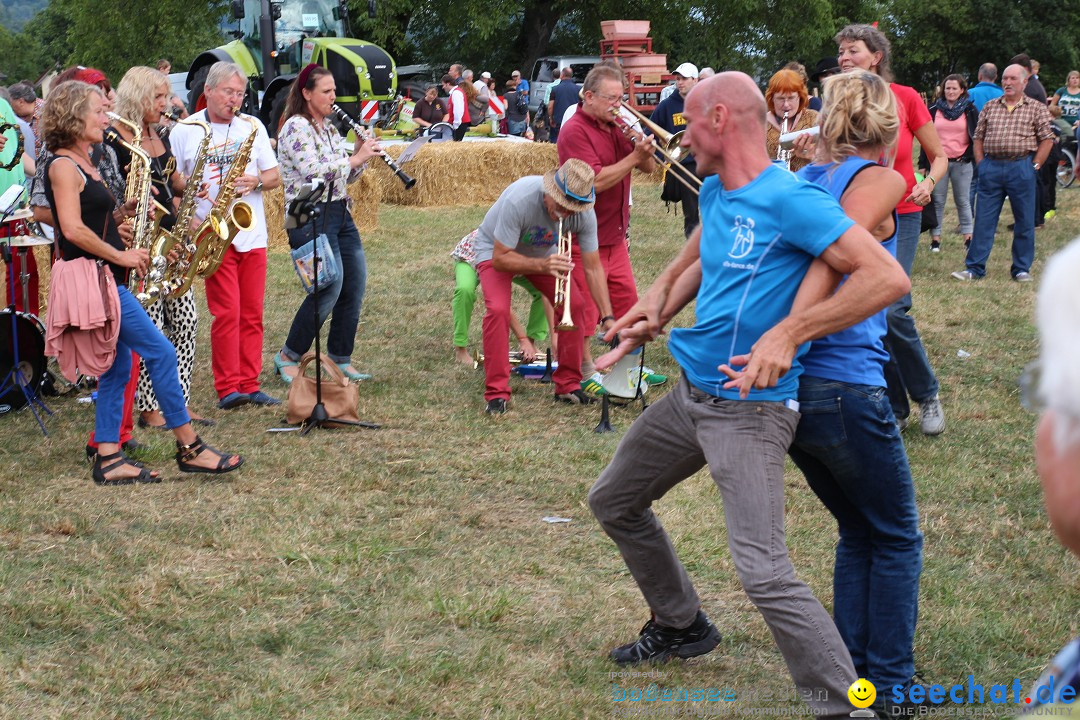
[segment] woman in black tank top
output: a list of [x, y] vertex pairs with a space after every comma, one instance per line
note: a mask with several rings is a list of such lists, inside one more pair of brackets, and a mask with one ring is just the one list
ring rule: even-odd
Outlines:
[[[139, 149], [149, 156], [152, 182], [156, 191], [155, 200], [171, 212], [162, 219], [161, 226], [167, 230], [173, 230], [175, 214], [185, 189], [185, 180], [182, 173], [175, 171], [175, 161], [167, 138], [158, 135], [158, 123], [168, 104], [170, 87], [166, 76], [151, 67], [135, 66], [127, 72], [116, 88], [115, 112], [120, 117], [141, 129]], [[159, 300], [146, 308], [155, 325], [164, 332], [176, 349], [180, 383], [189, 415], [196, 424], [213, 424], [193, 411], [190, 404], [190, 389], [195, 360], [198, 315], [193, 290], [189, 290], [178, 298]], [[145, 363], [141, 363], [136, 398], [140, 427], [166, 428], [165, 421]], [[120, 136], [109, 134], [105, 140], [116, 152], [121, 166], [128, 168], [132, 154], [125, 144], [133, 144], [135, 139], [129, 125], [114, 119], [112, 126]]]
[[46, 145], [56, 156], [50, 163], [45, 176], [45, 191], [54, 209], [59, 247], [65, 260], [87, 258], [108, 264], [117, 282], [121, 319], [114, 364], [99, 379], [95, 432], [99, 446], [92, 473], [95, 483], [106, 485], [161, 481], [157, 474], [126, 458], [120, 450], [119, 441], [124, 389], [130, 375], [131, 351], [137, 352], [144, 358], [163, 408], [167, 426], [173, 430], [177, 440], [176, 462], [182, 472], [224, 473], [238, 468], [244, 460], [239, 456], [221, 452], [203, 442], [192, 429], [177, 376], [176, 353], [122, 282], [131, 268], [143, 274], [148, 266], [148, 251], [126, 247], [123, 236], [131, 233], [119, 229], [113, 212], [114, 200], [89, 157], [92, 144], [101, 142], [108, 119], [102, 105], [103, 96], [99, 88], [77, 81], [61, 83], [51, 91], [42, 112], [41, 127]]

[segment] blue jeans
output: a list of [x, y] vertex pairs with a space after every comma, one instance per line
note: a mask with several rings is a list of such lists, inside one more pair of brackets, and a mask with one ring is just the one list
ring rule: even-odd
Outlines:
[[[930, 364], [913, 319], [909, 314], [912, 304], [910, 291], [892, 304], [887, 311], [888, 330], [884, 342], [890, 358], [885, 367], [888, 395], [894, 414], [897, 418], [906, 419], [910, 413], [909, 396], [920, 403], [930, 400], [938, 394], [939, 384]], [[921, 212], [898, 214], [897, 260], [910, 278], [921, 229]]]
[[1014, 219], [1011, 274], [1015, 277], [1019, 272], [1029, 272], [1034, 259], [1035, 249], [1035, 234], [1034, 225], [1036, 194], [1036, 173], [1029, 155], [1016, 160], [1003, 160], [987, 157], [979, 164], [979, 197], [972, 240], [965, 262], [967, 269], [979, 278], [986, 274], [985, 265], [993, 247], [995, 234], [1006, 194], [1009, 199]]
[[119, 443], [123, 411], [125, 387], [131, 376], [131, 351], [138, 353], [144, 362], [167, 427], [175, 428], [190, 422], [185, 399], [179, 380], [176, 350], [155, 325], [141, 305], [124, 286], [118, 285], [121, 317], [115, 362], [99, 379], [96, 409], [95, 440], [99, 443]]
[[528, 124], [524, 119], [517, 121], [508, 119], [507, 122], [508, 130], [508, 134], [516, 136], [523, 136], [528, 128]]
[[320, 204], [321, 215], [305, 226], [289, 231], [290, 246], [296, 248], [313, 239], [316, 232], [326, 234], [341, 271], [333, 284], [318, 289], [318, 324], [314, 320], [315, 294], [307, 294], [294, 318], [281, 354], [297, 362], [310, 348], [317, 333], [333, 310], [327, 338], [326, 355], [333, 363], [347, 363], [351, 361], [358, 321], [366, 286], [366, 262], [360, 236], [345, 203], [341, 201]]
[[810, 487], [837, 520], [839, 533], [834, 572], [834, 619], [859, 675], [881, 688], [907, 684], [914, 672], [913, 640], [917, 617], [919, 580], [922, 564], [922, 541], [912, 479], [905, 449], [883, 388], [832, 381], [804, 376], [800, 380], [799, 396], [801, 417], [789, 455], [804, 474]]

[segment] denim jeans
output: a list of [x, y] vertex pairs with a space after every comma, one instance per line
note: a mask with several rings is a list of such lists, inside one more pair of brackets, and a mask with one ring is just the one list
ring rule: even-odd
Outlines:
[[318, 288], [318, 324], [314, 320], [315, 294], [307, 295], [294, 317], [283, 351], [284, 356], [296, 362], [307, 352], [328, 315], [333, 314], [327, 336], [326, 355], [334, 363], [347, 363], [351, 361], [359, 315], [365, 291], [367, 273], [365, 256], [360, 236], [344, 201], [336, 201], [321, 204], [321, 215], [306, 226], [289, 231], [290, 245], [296, 248], [314, 238], [316, 232], [326, 234], [341, 269], [337, 280], [331, 285]]
[[1014, 219], [1011, 275], [1015, 277], [1017, 273], [1030, 271], [1035, 252], [1035, 240], [1034, 219], [1036, 194], [1036, 173], [1029, 155], [1016, 160], [1003, 160], [987, 157], [979, 164], [979, 198], [972, 241], [965, 262], [967, 268], [977, 277], [983, 277], [986, 272], [985, 266], [992, 250], [1000, 214], [1006, 195], [1009, 199]]
[[880, 688], [906, 684], [914, 674], [913, 640], [917, 616], [919, 579], [922, 565], [922, 541], [912, 479], [903, 443], [883, 388], [850, 384], [805, 376], [800, 379], [799, 401], [802, 414], [790, 454], [811, 488], [837, 520], [839, 533], [834, 572], [834, 618], [859, 675]]
[[508, 134], [516, 136], [523, 136], [528, 128], [528, 124], [524, 119], [517, 121], [508, 119], [507, 124], [508, 130]]
[[[894, 414], [897, 418], [906, 419], [910, 413], [909, 396], [920, 403], [930, 400], [938, 394], [939, 384], [930, 364], [913, 319], [909, 314], [912, 304], [912, 297], [910, 291], [892, 304], [887, 311], [888, 330], [885, 339], [885, 346], [890, 356], [885, 368], [888, 395]], [[897, 260], [910, 278], [921, 229], [921, 212], [898, 214]]]
[[950, 160], [948, 164], [947, 174], [936, 183], [932, 193], [936, 209], [937, 225], [931, 232], [932, 237], [940, 237], [942, 233], [942, 225], [950, 182], [952, 187], [954, 203], [956, 207], [961, 234], [967, 235], [973, 232], [973, 214], [970, 202], [970, 190], [972, 171], [972, 162], [961, 162]]
[[[683, 376], [673, 390], [645, 410], [620, 441], [614, 457], [588, 494], [590, 507], [607, 534], [613, 539], [658, 623], [678, 628], [691, 624], [701, 603], [671, 540], [653, 510], [653, 504], [706, 464], [721, 496], [731, 555], [740, 583], [767, 623], [797, 688], [814, 688], [812, 704], [825, 718], [847, 718], [851, 710], [845, 693], [856, 677], [848, 651], [832, 620], [805, 583], [797, 578], [788, 553], [784, 524], [784, 456], [794, 435], [799, 414], [778, 402], [731, 401], [712, 396], [692, 386]], [[820, 688], [827, 690], [827, 699], [819, 696]]]
[[96, 422], [94, 439], [99, 443], [119, 443], [124, 404], [124, 392], [131, 375], [133, 349], [141, 357], [146, 366], [167, 427], [171, 429], [184, 425], [190, 421], [178, 374], [176, 350], [155, 325], [141, 305], [124, 285], [118, 285], [121, 319], [114, 364], [99, 378], [98, 398], [95, 408]]

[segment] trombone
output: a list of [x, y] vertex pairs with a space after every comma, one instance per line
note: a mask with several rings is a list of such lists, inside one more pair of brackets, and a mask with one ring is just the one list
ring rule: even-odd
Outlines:
[[[557, 275], [555, 282], [554, 304], [557, 305], [561, 302], [563, 306], [562, 316], [557, 326], [557, 331], [574, 330], [570, 308], [570, 291], [571, 279], [569, 271], [566, 275]], [[558, 237], [557, 254], [570, 256], [571, 251], [571, 240], [570, 233], [563, 233], [563, 222], [561, 218], [558, 223]]]
[[698, 195], [703, 181], [694, 172], [679, 163], [682, 156], [691, 154], [680, 146], [683, 131], [672, 134], [630, 106], [621, 103], [619, 107], [611, 109], [615, 124], [632, 143], [636, 143], [638, 131], [622, 117], [620, 110], [624, 108], [637, 118], [638, 124], [649, 129], [657, 141], [658, 162], [691, 192]]

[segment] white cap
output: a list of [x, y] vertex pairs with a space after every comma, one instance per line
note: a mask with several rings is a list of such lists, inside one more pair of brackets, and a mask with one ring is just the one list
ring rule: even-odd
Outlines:
[[698, 79], [698, 68], [691, 63], [683, 63], [674, 70], [674, 74], [678, 74], [686, 78]]
[[512, 72], [512, 76], [521, 76], [521, 72], [519, 70], [515, 70]]
[[[490, 72], [486, 71], [482, 72], [480, 77], [484, 79], [489, 79], [492, 77]], [[696, 69], [695, 72], [696, 74]]]

